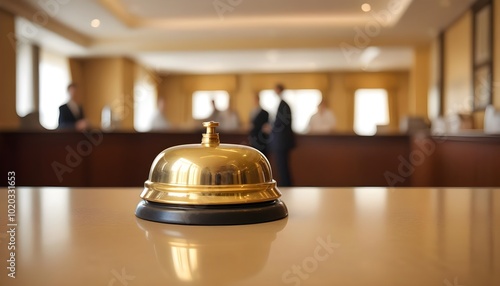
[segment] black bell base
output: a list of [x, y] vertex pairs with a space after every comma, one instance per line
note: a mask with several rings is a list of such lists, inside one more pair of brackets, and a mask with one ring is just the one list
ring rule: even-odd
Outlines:
[[189, 205], [167, 204], [151, 202], [143, 200], [139, 203], [136, 209], [136, 216], [142, 219], [158, 222], [165, 223], [189, 225], [231, 225], [250, 224], [267, 222], [285, 218], [288, 214], [287, 208], [283, 202], [279, 199], [274, 201], [259, 203], [231, 205]]

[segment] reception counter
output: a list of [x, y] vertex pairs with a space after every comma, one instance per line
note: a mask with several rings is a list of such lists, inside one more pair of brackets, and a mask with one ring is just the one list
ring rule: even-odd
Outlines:
[[7, 222], [7, 192], [3, 192], [0, 201], [0, 258], [4, 261], [0, 273], [0, 285], [151, 285], [377, 285], [404, 285], [485, 286], [500, 285], [500, 189], [438, 188], [282, 188], [283, 199], [289, 210], [288, 218], [278, 221], [249, 225], [225, 226], [187, 226], [156, 223], [139, 219], [133, 214], [142, 188], [19, 188], [15, 189], [16, 210], [12, 221]]
[[[291, 170], [295, 186], [429, 186], [452, 187], [460, 186], [475, 187], [500, 187], [500, 136], [470, 135], [452, 136], [422, 136], [390, 135], [366, 137], [353, 135], [340, 134], [323, 136], [297, 135], [297, 146], [291, 153]], [[144, 133], [102, 133], [98, 130], [87, 133], [63, 132], [30, 133], [12, 132], [0, 133], [0, 172], [17, 171], [19, 184], [27, 186], [120, 187], [140, 187], [146, 179], [152, 162], [158, 153], [169, 147], [181, 144], [199, 144], [202, 132]], [[245, 134], [231, 134], [221, 133], [221, 141], [225, 143], [246, 144], [247, 138]], [[271, 155], [270, 159], [274, 171], [276, 168]], [[0, 181], [0, 185], [6, 185], [5, 181]], [[280, 181], [275, 170], [274, 176]]]

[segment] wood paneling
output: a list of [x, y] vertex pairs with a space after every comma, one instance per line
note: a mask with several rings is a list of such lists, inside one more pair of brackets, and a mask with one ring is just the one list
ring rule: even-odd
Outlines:
[[15, 16], [1, 9], [0, 10], [0, 61], [1, 65], [0, 74], [0, 96], [1, 100], [0, 109], [0, 129], [5, 129], [14, 130], [19, 127], [19, 119], [16, 112], [16, 44], [23, 44], [22, 42], [16, 43], [15, 28]]
[[[297, 147], [292, 151], [291, 168], [296, 186], [465, 186], [469, 187], [500, 186], [500, 136], [478, 136], [412, 137], [398, 135], [386, 136], [363, 137], [352, 135], [333, 135], [329, 136], [297, 136]], [[158, 153], [166, 148], [182, 144], [190, 144], [200, 142], [201, 136], [199, 132], [191, 133], [104, 133], [95, 132], [87, 134], [66, 132], [28, 133], [5, 132], [0, 134], [0, 171], [4, 174], [8, 171], [16, 171], [16, 184], [27, 186], [142, 186], [148, 175], [151, 164]], [[221, 134], [221, 141], [225, 143], [245, 144], [246, 134]], [[272, 164], [275, 177], [279, 183], [276, 167]], [[58, 177], [55, 167], [59, 167], [60, 176]], [[0, 182], [4, 186], [6, 181]]]

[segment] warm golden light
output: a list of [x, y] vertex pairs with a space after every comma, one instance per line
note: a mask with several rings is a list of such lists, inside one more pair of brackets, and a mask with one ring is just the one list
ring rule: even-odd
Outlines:
[[361, 7], [362, 11], [367, 12], [371, 11], [371, 5], [367, 3], [365, 3], [361, 5]]
[[98, 28], [100, 25], [101, 24], [99, 19], [93, 19], [90, 24], [93, 28]]
[[178, 278], [184, 281], [192, 281], [194, 277], [193, 276], [197, 271], [198, 265], [197, 258], [197, 249], [193, 248], [172, 246], [172, 256], [173, 264], [175, 271], [178, 276]]

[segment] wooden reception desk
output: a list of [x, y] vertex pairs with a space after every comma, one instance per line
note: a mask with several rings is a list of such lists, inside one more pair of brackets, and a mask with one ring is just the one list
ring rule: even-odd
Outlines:
[[[365, 137], [353, 135], [342, 135], [314, 136], [298, 135], [297, 140], [297, 147], [292, 151], [291, 168], [295, 186], [432, 186], [453, 187], [457, 186], [478, 187], [500, 187], [500, 136], [473, 135], [426, 137], [395, 135]], [[104, 133], [94, 131], [86, 134], [71, 132], [25, 133], [13, 132], [0, 133], [0, 172], [17, 171], [19, 185], [33, 186], [138, 187], [142, 186], [147, 177], [152, 161], [158, 153], [169, 147], [181, 144], [199, 144], [202, 132], [184, 133]], [[222, 143], [246, 144], [247, 138], [245, 134], [231, 134], [221, 133]], [[279, 181], [276, 170], [273, 175]], [[1, 180], [0, 185], [7, 184]]]
[[[3, 266], [0, 271], [0, 285], [75, 285], [150, 285], [345, 285], [404, 285], [485, 286], [500, 285], [500, 189], [433, 188], [282, 188], [283, 200], [288, 207], [289, 217], [279, 221], [250, 225], [228, 226], [187, 226], [156, 223], [139, 219], [133, 214], [142, 188], [16, 188], [16, 203], [15, 226], [7, 226], [7, 192], [2, 192], [0, 199], [0, 256]], [[15, 250], [8, 250], [9, 243], [15, 246]], [[14, 279], [7, 275], [15, 271]], [[14, 263], [5, 261], [13, 257]]]

